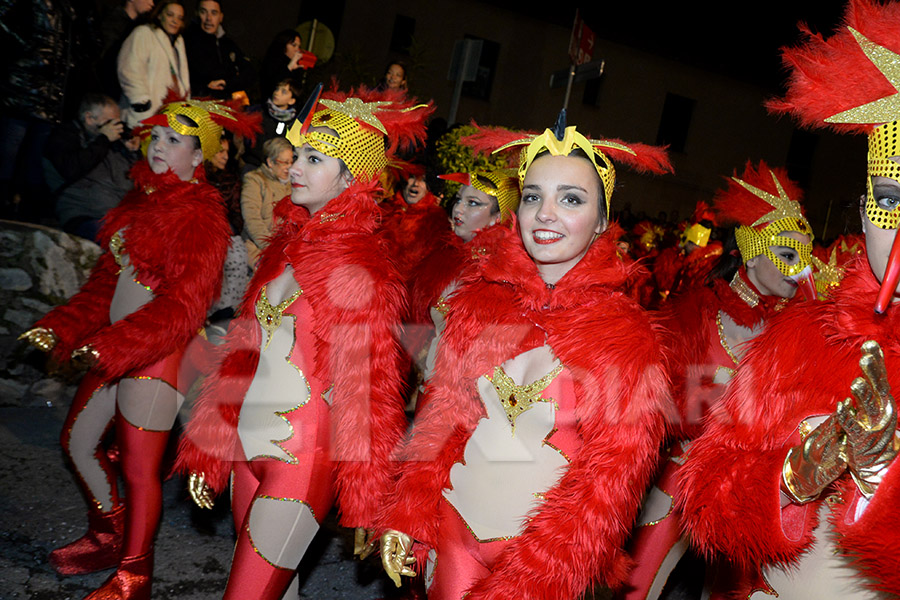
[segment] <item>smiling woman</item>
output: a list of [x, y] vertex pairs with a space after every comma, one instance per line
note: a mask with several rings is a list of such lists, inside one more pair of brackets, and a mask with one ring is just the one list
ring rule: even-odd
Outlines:
[[537, 136], [492, 129], [468, 139], [476, 149], [521, 148], [518, 173], [522, 192], [515, 228], [495, 227], [492, 242], [447, 301], [447, 319], [423, 409], [419, 410], [382, 509], [382, 556], [385, 570], [399, 586], [400, 576], [412, 575], [412, 562], [424, 573], [429, 599], [537, 598], [566, 600], [580, 597], [592, 582], [612, 587], [622, 582], [626, 569], [622, 547], [655, 464], [664, 428], [662, 403], [666, 397], [660, 350], [647, 316], [623, 290], [635, 267], [617, 254], [615, 230], [608, 232], [606, 215], [616, 177], [611, 158], [660, 173], [670, 169], [665, 153], [658, 148], [588, 138], [562, 121]]

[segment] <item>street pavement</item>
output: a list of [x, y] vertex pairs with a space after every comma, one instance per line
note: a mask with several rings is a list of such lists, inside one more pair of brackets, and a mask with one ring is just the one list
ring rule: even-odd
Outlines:
[[[17, 405], [8, 398], [0, 398], [0, 600], [80, 600], [104, 581], [112, 570], [83, 576], [62, 577], [53, 570], [46, 559], [49, 551], [81, 536], [86, 530], [86, 511], [84, 502], [64, 461], [58, 439], [67, 409], [66, 399], [62, 393], [60, 401], [28, 406]], [[221, 598], [230, 565], [234, 537], [227, 497], [221, 497], [212, 512], [196, 508], [188, 498], [183, 479], [173, 478], [165, 483], [163, 516], [156, 543], [153, 599], [210, 600]], [[303, 581], [300, 598], [331, 599], [367, 599], [399, 597], [373, 556], [363, 563], [352, 559], [352, 532], [339, 528], [331, 515], [298, 570]]]

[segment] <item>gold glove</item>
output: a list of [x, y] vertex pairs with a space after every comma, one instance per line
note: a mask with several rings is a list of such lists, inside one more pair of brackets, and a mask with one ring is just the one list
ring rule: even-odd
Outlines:
[[58, 341], [58, 339], [53, 330], [41, 327], [36, 327], [25, 332], [18, 336], [17, 340], [24, 340], [32, 346], [44, 352], [49, 352], [54, 348]]
[[782, 475], [782, 490], [793, 500], [802, 504], [815, 499], [823, 489], [842, 474], [847, 466], [844, 456], [845, 437], [833, 414], [808, 434], [800, 444], [791, 448], [784, 461]]
[[77, 368], [83, 370], [88, 370], [94, 366], [99, 360], [99, 352], [89, 345], [85, 345], [73, 351], [71, 355], [71, 363]]
[[214, 501], [211, 489], [205, 481], [205, 473], [201, 473], [191, 472], [188, 481], [188, 491], [191, 498], [198, 507], [208, 509], [213, 509]]
[[360, 560], [364, 560], [375, 551], [378, 542], [374, 531], [361, 527], [355, 528], [354, 549], [354, 556], [358, 556]]
[[417, 573], [408, 567], [415, 562], [415, 558], [409, 555], [414, 541], [409, 535], [395, 530], [387, 530], [381, 537], [381, 557], [384, 570], [397, 587], [401, 586], [400, 575], [412, 577]]
[[856, 378], [851, 385], [851, 392], [856, 402], [848, 398], [838, 404], [837, 418], [847, 437], [846, 458], [852, 476], [862, 494], [867, 498], [871, 498], [900, 449], [900, 441], [897, 437], [897, 410], [890, 389], [882, 351], [877, 342], [869, 340], [862, 345], [863, 356], [859, 363], [864, 376]]

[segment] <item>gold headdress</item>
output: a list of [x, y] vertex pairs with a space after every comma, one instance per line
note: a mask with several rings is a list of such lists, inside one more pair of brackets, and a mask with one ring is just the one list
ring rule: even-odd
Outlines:
[[[307, 144], [323, 154], [343, 161], [354, 178], [360, 181], [370, 181], [379, 177], [390, 162], [392, 153], [400, 142], [415, 142], [424, 138], [424, 120], [433, 112], [430, 103], [415, 105], [399, 96], [362, 89], [355, 95], [335, 94], [330, 98], [322, 98], [308, 123], [296, 119], [285, 136], [296, 148]], [[312, 129], [325, 128], [332, 130], [334, 134]]]
[[[900, 165], [891, 158], [900, 156], [900, 142], [897, 138], [900, 116], [900, 26], [900, 6], [897, 2], [881, 3], [870, 0], [851, 0], [848, 5], [843, 27], [827, 39], [804, 30], [808, 37], [803, 45], [782, 50], [785, 62], [793, 70], [784, 99], [770, 101], [767, 105], [773, 112], [791, 112], [806, 125], [814, 127], [828, 127], [842, 133], [867, 133], [869, 138], [866, 214], [871, 224], [883, 229], [897, 229], [900, 225], [900, 207], [880, 206], [874, 195], [872, 177], [886, 177], [900, 183]], [[900, 277], [900, 236], [896, 236], [875, 308], [877, 312], [885, 311]]]
[[622, 162], [639, 170], [657, 173], [673, 172], [664, 148], [638, 144], [629, 144], [616, 140], [592, 140], [579, 133], [575, 126], [566, 126], [566, 112], [562, 109], [554, 127], [539, 134], [533, 133], [523, 134], [499, 128], [479, 128], [479, 132], [461, 141], [477, 150], [499, 152], [524, 145], [519, 155], [518, 173], [520, 185], [524, 182], [526, 173], [536, 158], [546, 152], [556, 156], [569, 156], [573, 151], [581, 150], [594, 166], [603, 184], [606, 212], [607, 216], [615, 181], [615, 168], [611, 159]]
[[501, 216], [501, 222], [506, 221], [517, 209], [521, 195], [515, 177], [510, 174], [508, 170], [489, 170], [479, 169], [469, 173], [456, 173], [440, 175], [439, 178], [456, 182], [473, 187], [491, 197], [496, 198]]
[[[252, 139], [260, 129], [259, 124], [260, 118], [243, 113], [240, 109], [218, 101], [185, 100], [169, 103], [163, 106], [157, 114], [143, 120], [137, 131], [138, 135], [144, 138], [145, 150], [151, 128], [157, 125], [170, 128], [181, 135], [198, 137], [204, 160], [212, 158], [221, 148], [220, 140], [224, 129]], [[179, 114], [193, 121], [197, 125], [188, 125], [178, 119]]]
[[[758, 168], [749, 163], [740, 177], [731, 177], [726, 189], [719, 192], [714, 199], [714, 208], [721, 222], [734, 224], [736, 241], [744, 263], [757, 256], [764, 255], [787, 277], [796, 276], [810, 266], [812, 248], [813, 232], [803, 213], [799, 200], [802, 194], [798, 186], [789, 179], [783, 169], [772, 169], [761, 161]], [[785, 246], [793, 249], [798, 253], [799, 261], [790, 266], [770, 250], [770, 246]], [[795, 231], [810, 237], [806, 243], [782, 234]]]

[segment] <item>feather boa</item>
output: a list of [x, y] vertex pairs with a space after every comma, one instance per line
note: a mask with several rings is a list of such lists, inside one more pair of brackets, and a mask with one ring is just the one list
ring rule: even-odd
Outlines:
[[599, 574], [600, 584], [614, 586], [624, 581], [630, 562], [622, 549], [654, 467], [663, 433], [666, 387], [656, 336], [642, 310], [620, 290], [635, 269], [617, 256], [614, 236], [605, 234], [599, 237], [582, 260], [551, 290], [544, 284], [514, 229], [503, 229], [504, 237], [480, 266], [465, 275], [452, 301], [430, 390], [431, 395], [404, 447], [395, 488], [388, 495], [378, 525], [405, 531], [424, 544], [434, 544], [439, 526], [438, 507], [453, 464], [462, 460], [465, 444], [485, 410], [475, 387], [478, 377], [527, 349], [549, 344], [562, 362], [576, 375], [576, 415], [583, 445], [555, 486], [547, 492], [545, 502], [528, 517], [521, 535], [511, 541], [498, 557], [491, 574], [473, 586], [467, 598], [529, 598], [568, 599], [579, 596]]
[[36, 324], [53, 329], [61, 340], [54, 352], [59, 358], [67, 360], [73, 349], [88, 344], [99, 352], [99, 360], [94, 369], [111, 381], [184, 349], [204, 323], [207, 311], [221, 290], [224, 260], [230, 240], [230, 229], [220, 194], [209, 184], [184, 182], [170, 172], [155, 175], [144, 160], [130, 171], [136, 187], [106, 216], [100, 234], [101, 246], [107, 248], [112, 234], [124, 229], [125, 250], [139, 280], [152, 283], [154, 300], [115, 324], [109, 324], [109, 309], [118, 278], [119, 268], [109, 250], [103, 253], [84, 287], [66, 305], [55, 309]]

